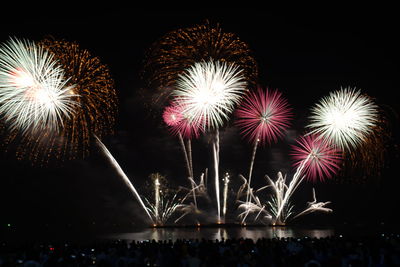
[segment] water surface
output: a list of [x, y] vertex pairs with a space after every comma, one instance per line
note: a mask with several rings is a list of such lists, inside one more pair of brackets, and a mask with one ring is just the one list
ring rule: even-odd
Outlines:
[[132, 232], [116, 233], [103, 236], [103, 238], [125, 240], [130, 241], [159, 240], [193, 239], [200, 239], [215, 240], [239, 238], [250, 238], [254, 240], [261, 238], [287, 238], [291, 237], [298, 238], [306, 237], [315, 238], [322, 238], [332, 236], [336, 233], [333, 228], [314, 229], [284, 227], [274, 227], [266, 226], [264, 227], [227, 227], [229, 228], [222, 227], [202, 228], [204, 227], [196, 228], [149, 228], [138, 231]]

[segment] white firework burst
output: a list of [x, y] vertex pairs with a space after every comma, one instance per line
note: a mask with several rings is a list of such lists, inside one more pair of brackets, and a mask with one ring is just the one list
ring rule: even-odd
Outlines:
[[204, 61], [196, 63], [185, 71], [178, 79], [176, 88], [173, 92], [186, 107], [184, 111], [191, 120], [198, 122], [209, 128], [217, 128], [223, 124], [224, 119], [227, 119], [229, 114], [233, 111], [234, 107], [239, 101], [246, 88], [246, 83], [242, 71], [235, 65], [212, 60], [208, 62]]
[[75, 95], [73, 91], [73, 86], [66, 86], [67, 79], [64, 78], [64, 71], [50, 53], [33, 42], [26, 40], [20, 40], [11, 38], [8, 42], [4, 43], [0, 46], [0, 114], [5, 121], [9, 124], [11, 129], [16, 129], [24, 133], [43, 130], [58, 131], [65, 118], [69, 118], [73, 112], [73, 108], [77, 104], [74, 100]]
[[341, 88], [340, 90], [332, 92], [328, 96], [321, 99], [311, 110], [310, 123], [308, 126], [311, 130], [310, 134], [318, 134], [323, 138], [331, 142], [343, 150], [349, 150], [358, 146], [368, 134], [372, 132], [373, 128], [376, 124], [378, 117], [378, 112], [377, 107], [368, 96], [361, 94], [360, 90], [348, 88]]

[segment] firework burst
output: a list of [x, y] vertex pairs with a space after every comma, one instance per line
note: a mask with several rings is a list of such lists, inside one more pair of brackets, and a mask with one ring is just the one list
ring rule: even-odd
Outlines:
[[295, 161], [294, 166], [299, 167], [304, 161], [305, 163], [302, 173], [307, 177], [305, 178], [314, 181], [319, 180], [323, 181], [325, 177], [326, 178], [331, 178], [333, 174], [337, 173], [340, 168], [341, 158], [341, 151], [331, 145], [326, 141], [314, 135], [309, 135], [305, 136], [301, 136], [297, 141], [297, 145], [293, 146], [293, 150], [292, 155]]
[[282, 137], [284, 132], [289, 126], [289, 122], [292, 116], [287, 100], [283, 98], [281, 93], [277, 90], [272, 91], [268, 90], [265, 91], [260, 88], [256, 92], [251, 91], [244, 97], [242, 103], [236, 112], [237, 121], [236, 124], [241, 130], [243, 136], [248, 138], [253, 143], [259, 142], [260, 144], [275, 142], [281, 137]]
[[[164, 225], [170, 218], [174, 214], [176, 210], [179, 206], [181, 201], [178, 197], [179, 190], [172, 194], [171, 193], [175, 190], [170, 190], [167, 186], [167, 182], [166, 177], [158, 173], [152, 173], [149, 177], [152, 181], [152, 185], [146, 184], [146, 188], [153, 188], [154, 192], [154, 200], [152, 201], [144, 197], [146, 203], [146, 207], [153, 219], [153, 222], [157, 225]], [[147, 195], [151, 194], [149, 191]]]
[[204, 127], [213, 128], [217, 128], [223, 124], [224, 119], [228, 119], [228, 115], [232, 112], [234, 107], [239, 101], [245, 89], [246, 85], [242, 72], [237, 65], [228, 64], [217, 61], [202, 61], [195, 64], [188, 69], [179, 78], [177, 82], [177, 86], [173, 93], [183, 105], [184, 109], [183, 113], [187, 114], [189, 121], [204, 125]]
[[256, 92], [251, 91], [245, 96], [243, 101], [236, 113], [237, 120], [236, 123], [241, 130], [243, 135], [249, 139], [254, 144], [249, 173], [248, 177], [246, 202], [250, 201], [250, 190], [253, 167], [257, 149], [259, 143], [263, 144], [267, 143], [276, 142], [279, 138], [283, 136], [283, 132], [288, 128], [291, 115], [289, 105], [278, 90], [270, 91], [268, 90], [264, 91], [259, 87]]
[[[197, 206], [196, 196], [195, 194], [194, 185], [192, 181], [194, 177], [193, 170], [192, 160], [191, 143], [190, 139], [193, 137], [198, 137], [200, 133], [203, 129], [200, 124], [189, 120], [184, 111], [184, 107], [177, 99], [171, 103], [173, 104], [164, 109], [163, 116], [164, 122], [168, 125], [170, 129], [173, 134], [178, 136], [184, 155], [188, 174], [188, 178], [191, 183], [192, 187], [193, 199], [196, 206]], [[187, 141], [186, 146], [183, 137], [185, 137]]]
[[360, 145], [372, 130], [376, 123], [378, 115], [377, 107], [369, 97], [361, 94], [360, 90], [356, 91], [355, 89], [346, 88], [330, 93], [328, 97], [323, 98], [311, 109], [310, 123], [308, 126], [311, 130], [311, 134], [318, 134], [323, 138], [331, 142], [343, 150], [350, 150], [355, 148]]
[[173, 135], [179, 135], [179, 134], [188, 139], [190, 139], [193, 137], [197, 138], [200, 134], [204, 128], [201, 124], [201, 121], [193, 121], [189, 119], [189, 116], [184, 113], [185, 106], [177, 100], [174, 100], [171, 105], [165, 108], [163, 114], [163, 118], [164, 122], [168, 125]]
[[78, 106], [75, 100], [76, 95], [73, 91], [74, 84], [67, 85], [67, 80], [65, 77], [64, 71], [58, 64], [54, 56], [45, 49], [31, 41], [12, 39], [0, 46], [0, 113], [5, 122], [12, 131], [19, 131], [24, 135], [28, 135], [33, 132], [47, 131], [54, 132], [58, 132], [63, 125], [65, 119], [69, 119], [72, 115], [75, 107]]
[[183, 113], [187, 115], [190, 123], [201, 124], [204, 128], [215, 129], [215, 137], [213, 141], [213, 155], [215, 175], [215, 187], [217, 203], [218, 217], [218, 222], [220, 222], [220, 215], [219, 168], [219, 128], [228, 117], [233, 110], [234, 106], [238, 103], [245, 89], [246, 85], [242, 72], [237, 65], [229, 64], [222, 62], [209, 60], [196, 63], [188, 69], [178, 79], [176, 88], [172, 93], [177, 97], [184, 107]]
[[33, 163], [46, 164], [51, 158], [56, 162], [68, 159], [85, 158], [89, 153], [89, 149], [94, 140], [94, 134], [100, 138], [108, 134], [112, 133], [116, 112], [116, 104], [117, 100], [114, 88], [114, 83], [107, 67], [100, 62], [99, 58], [92, 56], [87, 50], [83, 49], [75, 42], [60, 41], [52, 39], [44, 39], [36, 45], [48, 53], [49, 58], [50, 57], [57, 61], [57, 67], [63, 70], [68, 79], [65, 86], [70, 89], [65, 93], [76, 103], [73, 108], [73, 112], [68, 120], [63, 120], [63, 127], [57, 132], [46, 129], [37, 133], [31, 133], [28, 135], [20, 136], [19, 132], [15, 131], [5, 134], [3, 146], [6, 146], [6, 150], [16, 150], [17, 159], [28, 159]]
[[250, 85], [254, 85], [258, 75], [257, 63], [251, 54], [249, 46], [236, 35], [232, 33], [228, 33], [223, 31], [219, 24], [213, 25], [208, 22], [206, 23], [172, 31], [168, 33], [154, 43], [147, 52], [142, 73], [142, 77], [148, 85], [147, 87], [156, 89], [152, 103], [163, 103], [169, 98], [179, 76], [186, 69], [198, 62], [211, 59], [237, 65], [242, 69], [246, 82]]
[[91, 55], [89, 51], [80, 47], [78, 43], [61, 40], [46, 39], [38, 43], [53, 54], [70, 78], [70, 82], [75, 84], [74, 92], [80, 96], [77, 100], [79, 104], [72, 119], [66, 123], [60, 137], [53, 137], [54, 151], [67, 158], [85, 158], [89, 153], [89, 148], [94, 139], [94, 135], [101, 139], [105, 136], [112, 133], [112, 129], [114, 125], [117, 107], [117, 99], [114, 87], [114, 82], [107, 66], [101, 63], [100, 59]]

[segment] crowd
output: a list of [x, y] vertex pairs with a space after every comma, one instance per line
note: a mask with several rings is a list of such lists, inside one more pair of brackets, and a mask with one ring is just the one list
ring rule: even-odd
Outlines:
[[63, 266], [110, 266], [114, 267], [137, 266], [169, 266], [173, 267], [230, 266], [238, 267], [251, 266], [385, 266], [400, 266], [400, 239], [398, 235], [381, 235], [373, 237], [349, 237], [338, 235], [324, 238], [264, 238], [256, 240], [249, 239], [203, 240], [170, 240], [158, 241], [154, 240], [140, 241], [99, 241], [89, 244], [75, 244], [71, 243], [55, 244], [45, 243], [20, 245], [2, 242], [0, 254], [0, 266], [50, 266], [54, 267]]

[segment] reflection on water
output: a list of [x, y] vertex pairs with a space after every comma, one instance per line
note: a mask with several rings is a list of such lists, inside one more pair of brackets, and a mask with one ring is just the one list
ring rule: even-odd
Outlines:
[[226, 228], [220, 227], [222, 228], [151, 228], [143, 230], [139, 232], [119, 233], [106, 236], [105, 238], [127, 240], [134, 240], [138, 241], [145, 240], [159, 240], [194, 239], [201, 239], [216, 240], [238, 238], [250, 238], [254, 240], [261, 238], [286, 238], [290, 237], [299, 238], [303, 237], [320, 238], [328, 237], [334, 235], [334, 230], [329, 228], [325, 229], [307, 229], [283, 227], [242, 227]]

